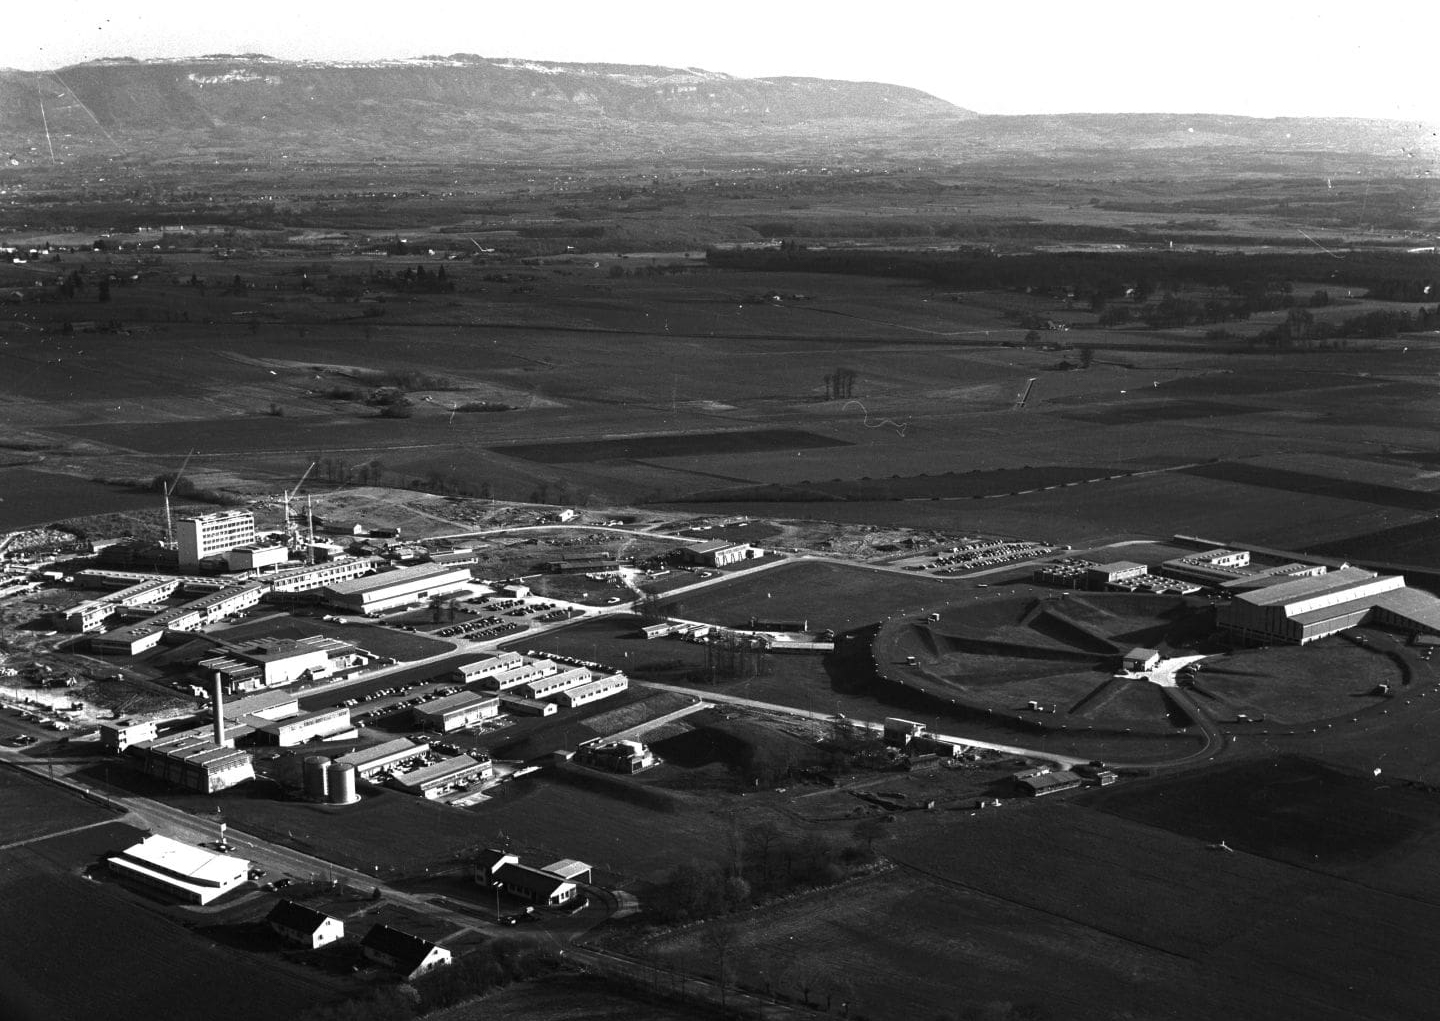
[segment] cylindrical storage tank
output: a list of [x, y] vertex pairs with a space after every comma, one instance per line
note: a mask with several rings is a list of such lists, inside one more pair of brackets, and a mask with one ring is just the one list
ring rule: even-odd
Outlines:
[[305, 796], [321, 800], [326, 799], [330, 789], [327, 768], [332, 762], [325, 756], [313, 755], [305, 758], [302, 763], [302, 789]]
[[335, 761], [328, 766], [329, 800], [331, 804], [350, 804], [359, 800], [356, 788], [356, 772], [354, 764]]

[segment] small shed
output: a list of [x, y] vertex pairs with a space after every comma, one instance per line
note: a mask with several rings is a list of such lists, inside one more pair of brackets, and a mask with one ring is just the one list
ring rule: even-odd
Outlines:
[[1161, 658], [1160, 653], [1156, 650], [1141, 647], [1137, 647], [1124, 654], [1122, 661], [1124, 669], [1134, 671], [1143, 671], [1151, 669], [1157, 665]]

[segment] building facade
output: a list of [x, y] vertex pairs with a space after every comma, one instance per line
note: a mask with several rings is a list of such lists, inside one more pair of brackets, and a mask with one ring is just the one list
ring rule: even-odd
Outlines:
[[226, 553], [232, 549], [254, 544], [256, 535], [254, 513], [248, 510], [236, 509], [179, 519], [175, 524], [181, 568], [193, 568], [206, 558]]

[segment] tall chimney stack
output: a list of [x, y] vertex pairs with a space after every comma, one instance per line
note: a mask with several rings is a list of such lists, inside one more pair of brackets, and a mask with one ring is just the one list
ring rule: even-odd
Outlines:
[[219, 747], [226, 747], [227, 743], [223, 713], [222, 679], [220, 671], [211, 671], [211, 689], [214, 719], [213, 723], [214, 733], [214, 743]]

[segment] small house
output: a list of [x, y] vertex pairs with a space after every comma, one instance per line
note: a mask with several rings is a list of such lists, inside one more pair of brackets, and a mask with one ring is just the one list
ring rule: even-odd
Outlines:
[[282, 898], [272, 909], [266, 918], [267, 926], [287, 941], [315, 949], [343, 938], [345, 929], [342, 920], [312, 908]]
[[408, 980], [450, 963], [453, 957], [448, 949], [424, 939], [378, 923], [370, 929], [361, 944], [362, 953], [366, 959], [396, 971]]

